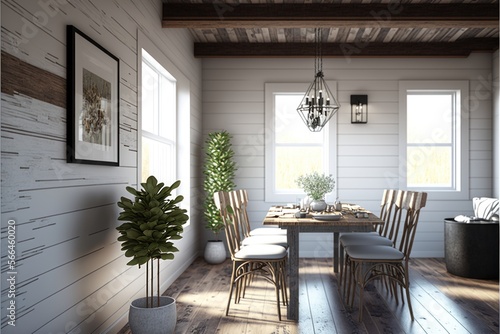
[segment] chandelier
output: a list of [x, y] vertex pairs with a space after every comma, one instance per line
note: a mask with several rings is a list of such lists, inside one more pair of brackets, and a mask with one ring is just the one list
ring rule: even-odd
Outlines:
[[320, 28], [315, 28], [315, 75], [314, 81], [311, 84], [307, 90], [297, 110], [302, 119], [311, 132], [319, 132], [339, 109], [340, 105], [332, 94], [325, 81], [322, 69], [322, 32]]

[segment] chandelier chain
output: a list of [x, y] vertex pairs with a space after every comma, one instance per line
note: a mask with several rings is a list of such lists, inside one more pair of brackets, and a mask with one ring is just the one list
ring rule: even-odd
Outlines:
[[322, 32], [321, 28], [315, 28], [315, 75], [322, 71]]
[[322, 30], [321, 28], [317, 28], [318, 30], [318, 39], [317, 43], [318, 47], [318, 55], [319, 63], [318, 72], [322, 72]]
[[314, 28], [314, 37], [315, 49], [314, 66], [314, 75], [316, 75], [318, 68], [318, 47], [317, 34], [318, 36], [317, 29], [319, 28]]

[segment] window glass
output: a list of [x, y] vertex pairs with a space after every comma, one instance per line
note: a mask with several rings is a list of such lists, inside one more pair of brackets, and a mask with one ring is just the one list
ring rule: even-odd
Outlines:
[[[177, 180], [181, 181], [179, 188], [175, 190], [173, 195], [182, 194], [184, 198], [180, 206], [188, 211], [190, 217], [192, 193], [192, 169], [187, 167], [191, 166], [194, 156], [191, 152], [192, 126], [191, 128], [192, 107], [191, 82], [168, 56], [139, 30], [136, 35], [140, 60], [138, 68], [138, 114], [137, 179], [138, 183], [144, 182], [147, 176], [155, 175], [160, 182], [170, 185]], [[184, 226], [190, 225], [190, 219]], [[133, 159], [132, 154], [129, 159]]]
[[277, 193], [296, 192], [300, 190], [295, 182], [298, 176], [315, 171], [323, 171], [323, 132], [311, 132], [303, 122], [296, 110], [302, 99], [303, 94], [296, 94], [276, 93], [274, 102], [275, 110], [275, 123], [274, 121], [275, 139], [275, 189]]
[[407, 141], [410, 143], [429, 143], [433, 144], [440, 143], [444, 143], [451, 144], [452, 140], [453, 126], [454, 102], [453, 104], [454, 93], [440, 93], [432, 94], [424, 93], [420, 94], [416, 93], [409, 93], [407, 100], [407, 106], [408, 110], [407, 121]]
[[148, 176], [153, 175], [161, 182], [168, 184], [174, 181], [176, 176], [176, 81], [153, 57], [143, 50], [141, 103], [142, 137], [141, 166], [141, 182], [145, 182]]
[[175, 166], [167, 162], [175, 160], [175, 148], [172, 143], [164, 142], [149, 138], [147, 136], [143, 136], [142, 141], [142, 183], [151, 175], [155, 175], [156, 178], [162, 182], [169, 182], [175, 178]]
[[406, 126], [407, 150], [406, 154], [407, 168], [407, 175], [406, 182], [408, 187], [415, 188], [456, 189], [455, 175], [457, 168], [456, 154], [457, 146], [456, 138], [457, 128], [456, 121], [457, 108], [460, 104], [456, 97], [460, 95], [455, 91], [429, 91], [407, 91], [407, 118]]
[[326, 126], [321, 132], [311, 132], [305, 124], [297, 111], [307, 88], [309, 84], [269, 83], [265, 86], [266, 129], [265, 138], [266, 151], [265, 173], [266, 177], [265, 186], [266, 202], [293, 202], [304, 196], [303, 190], [299, 188], [295, 181], [301, 175], [316, 171], [321, 173], [330, 174], [329, 167], [332, 163], [328, 148], [330, 127]]
[[159, 110], [158, 112], [159, 104], [159, 75], [148, 63], [144, 62], [142, 69], [142, 129], [151, 133], [158, 134], [158, 123]]
[[284, 143], [288, 144], [297, 143], [312, 143], [322, 145], [323, 141], [323, 136], [322, 132], [311, 132], [304, 123], [296, 110], [302, 100], [303, 96], [304, 95], [294, 94], [276, 93], [274, 103], [275, 111], [275, 138], [277, 144]]
[[297, 146], [289, 147], [277, 146], [275, 151], [276, 161], [276, 172], [275, 185], [277, 190], [282, 192], [298, 190], [298, 187], [295, 181], [300, 175], [316, 171], [321, 173], [323, 169], [323, 147]]
[[452, 147], [420, 146], [412, 146], [407, 148], [408, 169], [407, 174], [407, 187], [444, 187], [449, 188], [453, 186], [453, 175], [452, 171], [453, 163]]
[[[175, 114], [176, 116], [176, 82], [173, 80], [171, 80], [164, 76], [161, 76], [161, 85], [162, 97], [161, 95], [160, 103], [163, 109], [159, 114], [160, 122], [162, 125], [159, 129], [159, 135], [170, 140], [175, 141], [176, 129]], [[172, 119], [172, 115], [175, 117]]]

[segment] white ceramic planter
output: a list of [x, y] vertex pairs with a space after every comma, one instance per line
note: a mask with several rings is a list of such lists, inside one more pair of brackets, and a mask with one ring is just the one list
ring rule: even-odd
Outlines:
[[[160, 307], [146, 308], [146, 298], [140, 298], [133, 301], [130, 306], [129, 311], [129, 325], [133, 334], [174, 334], [177, 319], [176, 312], [176, 302], [174, 298], [166, 296], [160, 296]], [[154, 297], [154, 304], [157, 305], [157, 297]]]
[[219, 240], [209, 240], [206, 245], [204, 252], [204, 258], [207, 263], [212, 264], [219, 264], [225, 261], [226, 257], [226, 250], [223, 241]]

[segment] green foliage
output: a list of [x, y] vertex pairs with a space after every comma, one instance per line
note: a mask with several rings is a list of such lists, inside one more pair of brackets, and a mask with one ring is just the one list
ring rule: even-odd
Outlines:
[[316, 172], [312, 172], [314, 173], [302, 175], [297, 178], [296, 182], [304, 191], [304, 192], [314, 200], [322, 200], [326, 194], [330, 192], [334, 189], [335, 183], [334, 178], [330, 175], [323, 175]]
[[182, 239], [183, 225], [189, 218], [185, 209], [181, 209], [178, 205], [184, 198], [180, 195], [174, 199], [170, 199], [173, 190], [179, 187], [180, 181], [178, 180], [168, 187], [158, 181], [154, 176], [150, 176], [145, 183], [141, 183], [142, 189], [137, 190], [129, 186], [125, 189], [135, 197], [134, 201], [123, 196], [117, 204], [122, 210], [117, 220], [126, 221], [117, 228], [120, 234], [118, 238], [126, 257], [133, 258], [127, 264], [132, 266], [137, 265], [141, 266], [151, 260], [157, 259], [170, 260], [174, 258], [174, 252], [179, 251], [170, 240]]
[[205, 143], [205, 163], [203, 172], [205, 176], [204, 183], [204, 188], [206, 195], [204, 203], [204, 214], [206, 221], [206, 227], [217, 235], [224, 227], [219, 211], [214, 203], [213, 194], [218, 191], [231, 191], [236, 187], [233, 181], [236, 169], [236, 165], [233, 160], [234, 152], [231, 146], [231, 137], [229, 133], [225, 131], [216, 132], [210, 133]]

